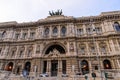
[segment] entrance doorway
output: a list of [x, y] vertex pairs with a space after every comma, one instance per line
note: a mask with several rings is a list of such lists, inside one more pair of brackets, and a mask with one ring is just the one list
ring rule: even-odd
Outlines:
[[30, 62], [26, 62], [24, 67], [24, 71], [23, 72], [24, 76], [29, 75], [30, 70], [31, 66], [31, 63]]
[[13, 67], [13, 62], [11, 62], [7, 65], [6, 70], [8, 71], [12, 71]]
[[58, 60], [52, 60], [51, 63], [51, 76], [57, 76], [58, 68]]

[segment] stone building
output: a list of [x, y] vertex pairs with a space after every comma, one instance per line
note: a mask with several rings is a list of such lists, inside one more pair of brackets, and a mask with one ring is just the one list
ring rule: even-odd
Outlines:
[[51, 76], [56, 76], [60, 74], [69, 74], [72, 72], [83, 74], [102, 71], [108, 71], [117, 72], [120, 68], [120, 11], [115, 11], [111, 12], [102, 12], [100, 15], [96, 16], [80, 17], [76, 18], [71, 16], [57, 15], [51, 15], [44, 19], [41, 19], [35, 22], [18, 23], [13, 21], [14, 22], [8, 22], [0, 23], [0, 69], [10, 71], [16, 74], [21, 74], [23, 70], [29, 71], [28, 72], [29, 76], [31, 74], [37, 73], [35, 74], [47, 73]]

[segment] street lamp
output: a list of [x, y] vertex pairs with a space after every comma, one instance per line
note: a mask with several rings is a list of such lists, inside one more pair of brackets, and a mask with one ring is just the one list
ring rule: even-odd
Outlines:
[[95, 26], [93, 26], [92, 21], [94, 20], [90, 19], [90, 26], [91, 24], [93, 35], [92, 33], [93, 37], [93, 44], [95, 48], [97, 55], [96, 55], [98, 63], [98, 68], [100, 73], [101, 79], [102, 80], [103, 80], [102, 77], [101, 67], [100, 64], [100, 60], [99, 56], [98, 51], [96, 48], [96, 46], [95, 41], [96, 43], [95, 39], [94, 34], [96, 31]]

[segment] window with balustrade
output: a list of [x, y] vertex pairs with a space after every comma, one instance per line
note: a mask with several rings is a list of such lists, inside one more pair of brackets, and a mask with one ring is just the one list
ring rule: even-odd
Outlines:
[[88, 27], [90, 28], [86, 28], [86, 32], [89, 36], [90, 35], [93, 33], [92, 28]]
[[44, 31], [44, 35], [47, 36], [49, 35], [49, 28], [46, 28]]
[[101, 34], [102, 32], [102, 28], [101, 27], [97, 27], [95, 28], [96, 34]]
[[23, 57], [23, 51], [21, 50], [19, 54], [19, 58]]
[[77, 35], [79, 36], [83, 35], [83, 29], [77, 29]]
[[106, 53], [106, 47], [105, 46], [101, 46], [100, 49], [100, 50], [102, 53]]
[[91, 47], [90, 48], [91, 53], [95, 53], [95, 47], [93, 46]]
[[80, 53], [83, 54], [85, 54], [85, 47], [81, 47], [80, 49]]
[[28, 50], [28, 52], [27, 57], [31, 57], [31, 55], [32, 51], [30, 50]]
[[15, 36], [15, 38], [16, 40], [20, 38], [20, 33], [16, 33]]
[[54, 27], [53, 30], [53, 36], [57, 36], [58, 32], [58, 31], [57, 27]]
[[30, 39], [34, 39], [35, 37], [35, 32], [30, 32]]
[[27, 33], [23, 33], [22, 39], [26, 39], [27, 37]]
[[64, 25], [61, 29], [61, 35], [64, 36], [66, 35], [66, 27]]

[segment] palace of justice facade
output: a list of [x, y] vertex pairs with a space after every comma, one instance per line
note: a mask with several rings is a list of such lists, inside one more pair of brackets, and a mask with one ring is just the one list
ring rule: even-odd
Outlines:
[[6, 22], [0, 23], [0, 69], [10, 71], [16, 74], [21, 74], [23, 70], [24, 70], [28, 71], [29, 75], [33, 73], [34, 72], [38, 74], [44, 73], [48, 73], [51, 76], [56, 76], [59, 74], [70, 74], [72, 70], [76, 73], [84, 74], [93, 72], [94, 71], [105, 70], [112, 71], [116, 71], [120, 69], [120, 11], [114, 11], [112, 12], [102, 12], [100, 15], [96, 16], [80, 17], [76, 18], [71, 16], [58, 15], [48, 16], [47, 18], [38, 20], [39, 21], [34, 22], [18, 23], [14, 21], [12, 22]]

